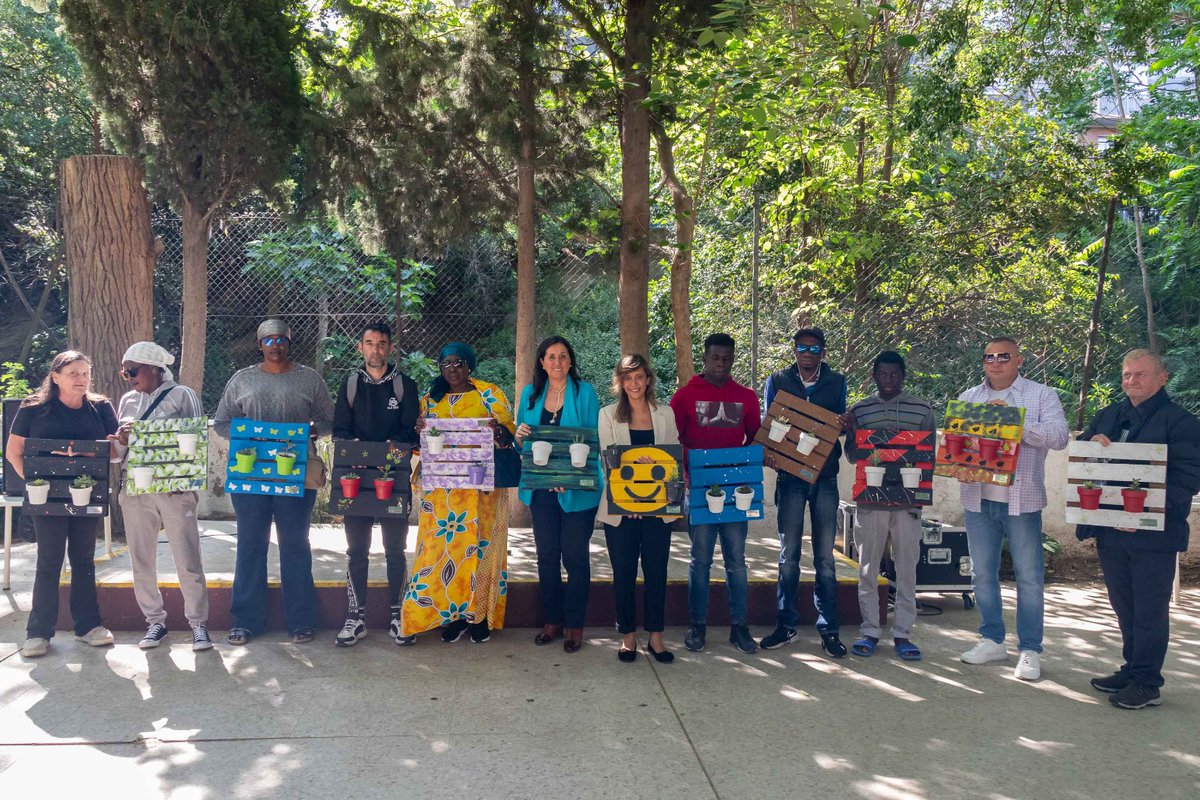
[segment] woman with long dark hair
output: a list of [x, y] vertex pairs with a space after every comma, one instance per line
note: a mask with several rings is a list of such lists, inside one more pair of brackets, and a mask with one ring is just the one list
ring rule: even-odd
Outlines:
[[[27, 621], [27, 638], [20, 652], [27, 657], [39, 657], [48, 651], [59, 609], [59, 581], [65, 553], [71, 565], [70, 607], [76, 639], [92, 646], [104, 646], [113, 644], [113, 634], [101, 624], [95, 579], [94, 556], [101, 520], [96, 517], [53, 516], [35, 515], [33, 519], [37, 545], [37, 562], [30, 614]], [[92, 361], [73, 349], [56, 354], [49, 371], [38, 390], [23, 400], [13, 421], [5, 457], [19, 476], [25, 477], [25, 439], [104, 440], [118, 430], [114, 408], [105, 397], [91, 392]]]
[[[537, 645], [549, 644], [562, 633], [566, 653], [575, 653], [581, 648], [586, 610], [590, 588], [590, 544], [600, 492], [556, 489], [552, 490], [520, 490], [520, 500], [530, 508], [537, 555], [538, 572], [544, 620], [543, 631], [534, 638]], [[574, 350], [564, 337], [553, 336], [540, 343], [534, 367], [533, 383], [524, 388], [518, 405], [516, 438], [520, 447], [534, 425], [556, 425], [596, 429], [599, 411], [598, 396], [592, 385], [580, 379]], [[564, 567], [567, 575], [565, 586], [562, 577]]]

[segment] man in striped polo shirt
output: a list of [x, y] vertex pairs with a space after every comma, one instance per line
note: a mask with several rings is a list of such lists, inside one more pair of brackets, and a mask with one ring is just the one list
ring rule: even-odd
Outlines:
[[[861, 636], [852, 646], [852, 651], [859, 656], [872, 656], [880, 637], [879, 603], [876, 589], [880, 562], [890, 537], [896, 576], [895, 612], [891, 629], [896, 655], [905, 660], [919, 660], [922, 652], [909, 639], [917, 614], [915, 595], [916, 573], [922, 535], [920, 507], [876, 506], [860, 502], [857, 509], [854, 533], [860, 564], [858, 597], [862, 617]], [[884, 351], [875, 358], [872, 374], [878, 389], [874, 394], [852, 406], [847, 412], [846, 453], [849, 462], [854, 463], [868, 454], [856, 447], [855, 430], [935, 431], [935, 419], [930, 403], [902, 391], [906, 370], [904, 359], [896, 352]]]

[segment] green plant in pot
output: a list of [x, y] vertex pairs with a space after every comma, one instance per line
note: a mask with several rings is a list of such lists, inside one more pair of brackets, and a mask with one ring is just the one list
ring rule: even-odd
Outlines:
[[82, 475], [75, 478], [72, 482], [69, 490], [71, 495], [73, 505], [80, 506], [86, 506], [90, 501], [92, 492], [97, 483], [96, 479], [89, 475]]
[[247, 447], [238, 450], [235, 454], [236, 471], [247, 474], [253, 472], [257, 458], [257, 448], [253, 447]]
[[377, 499], [382, 500], [387, 500], [392, 497], [395, 482], [392, 476], [393, 468], [391, 464], [385, 463], [380, 469], [380, 477], [376, 478], [374, 482], [374, 488]]
[[726, 495], [723, 489], [718, 484], [713, 484], [706, 493], [706, 500], [710, 512], [717, 515], [723, 511]]
[[293, 474], [296, 458], [296, 451], [290, 443], [277, 450], [276, 455], [277, 474], [281, 476], [289, 476]]

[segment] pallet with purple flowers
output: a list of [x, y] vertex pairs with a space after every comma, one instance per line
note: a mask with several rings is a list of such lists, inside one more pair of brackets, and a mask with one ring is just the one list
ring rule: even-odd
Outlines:
[[427, 491], [433, 489], [474, 489], [488, 491], [495, 489], [494, 450], [494, 434], [490, 426], [491, 418], [432, 418], [427, 420], [420, 434], [420, 467], [422, 488]]

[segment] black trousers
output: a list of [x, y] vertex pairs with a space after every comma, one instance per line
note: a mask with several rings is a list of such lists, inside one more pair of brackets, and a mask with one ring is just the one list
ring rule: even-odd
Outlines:
[[95, 518], [77, 518], [61, 516], [34, 516], [33, 521], [37, 543], [36, 569], [31, 609], [27, 622], [27, 637], [52, 639], [59, 612], [59, 583], [65, 554], [69, 559], [71, 570], [70, 609], [76, 635], [82, 635], [101, 624], [97, 595], [94, 561], [96, 543], [102, 520]]
[[[590, 540], [593, 533], [596, 508], [566, 513], [556, 501], [551, 503], [535, 503], [530, 506], [537, 557], [539, 584], [545, 624], [563, 625], [568, 628], [583, 628], [590, 589]], [[563, 567], [568, 575], [564, 586], [562, 575]]]
[[1169, 640], [1169, 606], [1176, 564], [1176, 553], [1139, 550], [1128, 546], [1135, 533], [1111, 534], [1103, 534], [1097, 538], [1097, 549], [1111, 605], [1117, 616], [1123, 642], [1123, 664], [1119, 670], [1145, 686], [1160, 688], [1164, 683], [1162, 671]]
[[382, 531], [386, 563], [389, 605], [398, 610], [406, 581], [406, 543], [408, 523], [406, 518], [379, 518], [356, 516], [348, 516], [343, 519], [347, 540], [348, 574], [347, 588], [349, 614], [365, 614], [367, 591], [369, 556], [373, 525], [378, 522]]
[[618, 631], [624, 635], [636, 631], [636, 588], [639, 557], [641, 561], [643, 579], [643, 625], [646, 632], [660, 632], [664, 631], [665, 597], [671, 532], [669, 523], [658, 518], [646, 517], [635, 519], [625, 517], [618, 526], [604, 525], [605, 536], [613, 571], [613, 581]]

